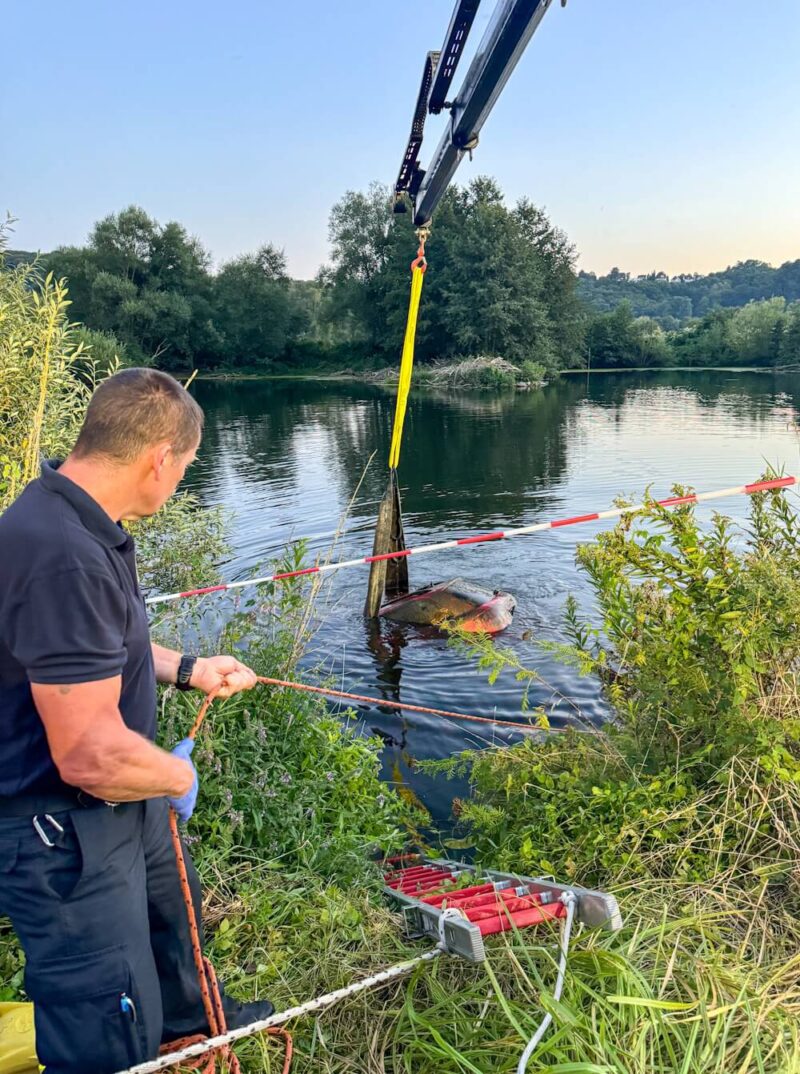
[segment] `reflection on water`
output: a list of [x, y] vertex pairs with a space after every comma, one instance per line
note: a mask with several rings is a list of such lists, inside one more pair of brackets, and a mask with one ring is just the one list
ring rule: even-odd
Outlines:
[[[646, 374], [612, 374], [565, 378], [540, 392], [494, 396], [435, 392], [412, 394], [400, 468], [407, 542], [411, 545], [603, 509], [622, 493], [639, 499], [648, 486], [656, 497], [668, 494], [673, 481], [707, 490], [754, 480], [769, 463], [797, 472], [799, 450], [793, 422], [800, 403], [800, 375], [671, 371]], [[224, 503], [233, 513], [233, 558], [226, 568], [227, 578], [241, 578], [278, 556], [288, 541], [306, 536], [312, 555], [327, 553], [356, 486], [364, 478], [339, 540], [334, 559], [369, 553], [376, 506], [384, 492], [393, 396], [382, 389], [339, 382], [198, 383], [197, 396], [207, 413], [207, 432], [189, 484], [207, 504]], [[368, 569], [356, 568], [331, 577], [318, 598], [319, 628], [305, 668], [319, 667], [347, 689], [383, 698], [512, 719], [520, 715], [521, 686], [510, 677], [492, 687], [434, 631], [423, 633], [388, 622], [368, 623], [361, 616]], [[565, 596], [574, 592], [584, 610], [591, 612], [591, 591], [573, 566], [576, 543], [593, 538], [599, 523], [459, 550], [410, 561], [412, 586], [459, 575], [513, 593], [519, 602], [515, 622], [502, 638], [541, 674], [530, 703], [544, 706], [556, 727], [580, 716], [597, 724], [606, 711], [596, 684], [535, 649], [535, 639], [561, 640]], [[415, 772], [410, 757], [442, 757], [460, 749], [513, 740], [514, 733], [416, 715], [405, 718], [381, 707], [363, 714], [366, 730], [376, 727], [386, 743], [386, 776], [400, 776], [439, 817], [446, 814], [454, 787]], [[734, 518], [743, 518], [747, 503], [741, 497], [714, 505]], [[711, 507], [698, 509], [702, 518], [711, 518]], [[370, 454], [379, 452], [364, 474]]]

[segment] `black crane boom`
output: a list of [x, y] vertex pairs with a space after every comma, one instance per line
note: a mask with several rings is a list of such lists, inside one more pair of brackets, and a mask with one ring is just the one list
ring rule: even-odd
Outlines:
[[405, 212], [403, 195], [407, 194], [414, 201], [425, 173], [419, 164], [418, 157], [423, 137], [425, 121], [429, 113], [438, 114], [447, 104], [447, 94], [481, 0], [458, 0], [441, 50], [428, 52], [424, 66], [408, 143], [395, 188], [395, 212]]
[[[419, 226], [428, 223], [464, 155], [476, 147], [482, 127], [526, 47], [550, 5], [551, 0], [499, 0], [462, 85], [454, 99], [448, 102], [446, 96], [479, 4], [479, 0], [459, 0], [452, 18], [443, 50], [440, 54], [429, 53], [409, 144], [395, 189], [396, 209], [404, 212], [403, 196], [408, 193], [414, 206], [414, 223]], [[444, 108], [450, 109], [450, 121], [427, 171], [419, 167], [418, 158], [426, 112], [437, 113]], [[428, 65], [434, 55], [436, 59], [432, 68]]]
[[440, 61], [434, 82], [428, 100], [428, 110], [433, 114], [439, 114], [446, 104], [447, 95], [450, 89], [454, 75], [480, 4], [480, 0], [461, 0], [455, 7], [440, 56]]

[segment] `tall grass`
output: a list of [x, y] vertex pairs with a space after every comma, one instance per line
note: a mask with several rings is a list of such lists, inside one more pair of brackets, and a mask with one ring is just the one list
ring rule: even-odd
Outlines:
[[[797, 928], [790, 914], [767, 898], [748, 900], [682, 883], [639, 884], [617, 889], [628, 923], [617, 935], [580, 930], [573, 944], [565, 990], [559, 1004], [552, 999], [558, 941], [554, 928], [506, 935], [489, 942], [487, 963], [475, 967], [450, 957], [423, 968], [406, 981], [350, 999], [319, 1018], [295, 1023], [296, 1074], [449, 1074], [514, 1072], [523, 1045], [548, 1010], [555, 1022], [528, 1069], [593, 1074], [701, 1074], [720, 1072], [787, 1074], [800, 1070], [800, 993], [797, 976]], [[213, 950], [216, 963], [236, 991], [269, 995], [281, 1008], [330, 990], [421, 950], [402, 943], [396, 921], [363, 891], [347, 891], [311, 878], [250, 870], [234, 879], [236, 905], [223, 911], [228, 927], [216, 933]], [[247, 1073], [281, 1070], [275, 1044], [254, 1041], [240, 1050]]]
[[94, 373], [93, 367], [66, 316], [68, 302], [65, 282], [43, 274], [35, 264], [21, 264], [9, 271], [2, 268], [2, 255], [7, 228], [0, 226], [0, 511], [13, 500], [26, 483], [38, 475], [41, 455], [66, 450], [72, 442], [91, 391]]
[[[792, 1072], [800, 1070], [800, 683], [798, 516], [785, 492], [753, 498], [749, 525], [740, 533], [722, 516], [702, 530], [691, 507], [668, 511], [653, 504], [579, 550], [578, 559], [594, 587], [600, 623], [582, 623], [573, 603], [568, 608], [569, 647], [549, 647], [586, 674], [598, 674], [617, 713], [604, 735], [565, 734], [505, 749], [474, 753], [432, 766], [437, 771], [469, 773], [472, 795], [459, 806], [459, 821], [479, 860], [533, 874], [556, 871], [563, 879], [610, 888], [619, 899], [627, 925], [617, 937], [579, 937], [555, 1029], [542, 1043], [533, 1062], [547, 1070]], [[493, 676], [520, 673], [520, 659], [483, 639], [459, 639]]]

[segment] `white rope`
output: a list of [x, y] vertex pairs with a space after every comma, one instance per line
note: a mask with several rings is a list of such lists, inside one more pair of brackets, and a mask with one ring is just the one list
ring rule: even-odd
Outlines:
[[144, 1063], [126, 1069], [116, 1074], [151, 1074], [195, 1058], [245, 1038], [267, 1030], [303, 1015], [323, 1010], [339, 1001], [364, 990], [408, 973], [422, 963], [433, 960], [441, 954], [443, 949], [438, 946], [421, 955], [339, 989], [246, 1026], [237, 1028]]
[[[565, 977], [570, 938], [576, 905], [576, 897], [573, 892], [569, 891], [561, 895], [561, 900], [567, 907], [566, 919], [561, 942], [561, 955], [555, 989], [553, 995], [555, 1002], [559, 1001], [562, 993]], [[517, 1068], [517, 1074], [525, 1074], [529, 1060], [552, 1022], [553, 1018], [552, 1013], [547, 1013], [521, 1055]]]

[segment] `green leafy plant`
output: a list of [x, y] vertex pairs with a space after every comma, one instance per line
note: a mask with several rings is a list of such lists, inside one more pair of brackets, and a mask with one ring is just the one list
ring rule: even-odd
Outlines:
[[525, 360], [520, 364], [521, 379], [532, 384], [542, 384], [548, 379], [549, 373], [547, 367], [541, 362], [530, 360]]
[[[740, 532], [719, 515], [703, 530], [691, 505], [668, 509], [651, 502], [644, 511], [625, 515], [617, 527], [578, 551], [578, 560], [593, 585], [600, 615], [593, 625], [582, 620], [572, 599], [567, 605], [567, 625], [573, 644], [547, 647], [585, 673], [598, 674], [615, 711], [611, 724], [599, 735], [575, 730], [507, 750], [467, 754], [437, 765], [440, 770], [470, 774], [474, 797], [459, 804], [459, 820], [476, 840], [479, 852], [506, 866], [563, 873], [597, 883], [658, 876], [705, 882], [722, 877], [748, 886], [767, 871], [787, 885], [783, 897], [800, 898], [793, 876], [800, 859], [795, 819], [800, 812], [800, 725], [795, 667], [800, 653], [800, 568], [798, 564], [798, 517], [781, 491], [753, 496], [749, 528]], [[525, 674], [519, 658], [487, 639], [458, 638], [490, 674]]]

